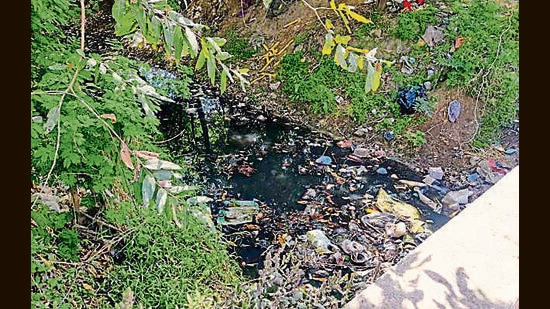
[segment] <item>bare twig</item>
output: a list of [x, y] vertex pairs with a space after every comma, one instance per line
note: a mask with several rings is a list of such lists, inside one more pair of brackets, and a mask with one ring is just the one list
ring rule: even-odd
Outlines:
[[85, 44], [85, 25], [86, 21], [85, 10], [85, 2], [84, 0], [80, 0], [81, 14], [81, 29], [80, 47], [83, 52], [84, 52]]
[[312, 10], [313, 10], [317, 18], [321, 24], [322, 24], [326, 31], [329, 31], [325, 24], [322, 20], [320, 16], [317, 11], [317, 10], [324, 9], [331, 9], [329, 8], [322, 7], [318, 8], [315, 8], [310, 5], [307, 1], [303, 0], [301, 0], [304, 4]]

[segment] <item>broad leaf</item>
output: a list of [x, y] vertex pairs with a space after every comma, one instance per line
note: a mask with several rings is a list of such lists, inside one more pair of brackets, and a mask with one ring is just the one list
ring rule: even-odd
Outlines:
[[53, 130], [53, 129], [56, 125], [59, 119], [60, 115], [60, 111], [58, 107], [57, 106], [49, 110], [47, 116], [47, 120], [45, 124], [44, 125], [45, 134], [47, 134]]
[[191, 57], [195, 58], [199, 51], [199, 45], [196, 36], [193, 32], [189, 27], [184, 27], [185, 29], [185, 35], [187, 39], [191, 46]]
[[356, 71], [358, 67], [358, 59], [361, 59], [355, 53], [351, 52], [349, 54], [348, 60], [349, 64], [347, 70], [352, 73]]
[[208, 58], [207, 59], [207, 72], [210, 79], [212, 85], [216, 84], [215, 83], [216, 68], [215, 65], [215, 59], [211, 53], [210, 53]]
[[159, 154], [154, 152], [144, 151], [136, 151], [134, 150], [133, 152], [137, 157], [148, 160], [155, 158], [158, 158]]
[[376, 63], [375, 66], [375, 71], [374, 76], [372, 82], [372, 91], [374, 92], [379, 88], [381, 81], [382, 66], [381, 63]]
[[371, 91], [373, 87], [373, 81], [375, 73], [375, 70], [371, 63], [372, 62], [367, 62], [367, 75], [365, 85], [365, 93], [367, 93]]
[[322, 53], [324, 55], [330, 55], [332, 52], [332, 50], [336, 44], [335, 44], [333, 36], [331, 33], [326, 33], [325, 38], [325, 42], [323, 46]]
[[348, 16], [349, 17], [363, 23], [371, 23], [372, 21], [368, 19], [363, 16], [352, 11], [351, 10], [349, 7], [346, 7], [346, 13]]
[[174, 33], [174, 43], [175, 52], [174, 54], [176, 63], [180, 63], [179, 62], [182, 56], [183, 46], [184, 42], [183, 39], [183, 35], [180, 27], [176, 27]]
[[220, 80], [220, 94], [223, 94], [225, 91], [227, 87], [227, 79], [228, 71], [224, 70], [222, 70]]
[[155, 186], [156, 186], [154, 177], [148, 174], [145, 177], [142, 184], [142, 191], [143, 207], [147, 208], [149, 205], [150, 201], [151, 201], [155, 190]]
[[199, 56], [195, 65], [195, 70], [200, 70], [204, 65], [208, 56], [208, 53], [206, 49], [204, 47], [199, 54]]
[[195, 191], [199, 188], [195, 186], [191, 186], [185, 185], [183, 186], [174, 186], [168, 189], [169, 192], [173, 194], [178, 194], [185, 191], [186, 192]]
[[153, 175], [157, 181], [160, 181], [169, 180], [172, 178], [173, 174], [173, 172], [169, 170], [159, 170], [153, 172]]
[[334, 29], [334, 27], [332, 23], [329, 19], [325, 19], [325, 28], [328, 30]]
[[348, 36], [344, 36], [336, 35], [335, 40], [336, 43], [339, 44], [347, 45], [350, 40], [351, 40], [351, 36], [347, 35]]
[[156, 200], [155, 205], [157, 210], [159, 214], [163, 212], [165, 204], [166, 204], [168, 196], [168, 192], [163, 188], [159, 188], [156, 195]]
[[122, 142], [121, 146], [121, 150], [120, 152], [121, 158], [125, 165], [132, 170], [134, 169], [134, 167], [131, 158], [131, 153], [126, 143], [124, 142]]
[[153, 158], [155, 159], [148, 160], [144, 167], [150, 170], [178, 170], [183, 169], [178, 165], [169, 161], [161, 160], [157, 159], [159, 158]]
[[346, 61], [347, 53], [346, 49], [340, 44], [338, 44], [336, 48], [336, 51], [334, 56], [334, 60], [338, 65], [344, 69], [347, 69], [347, 65]]

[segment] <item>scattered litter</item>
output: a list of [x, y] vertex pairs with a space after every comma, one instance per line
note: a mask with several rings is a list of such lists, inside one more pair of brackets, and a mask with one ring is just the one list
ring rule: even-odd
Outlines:
[[431, 48], [432, 48], [444, 39], [444, 35], [441, 28], [436, 26], [428, 25], [424, 34], [421, 39]]
[[451, 205], [456, 203], [461, 204], [463, 205], [468, 203], [468, 198], [474, 193], [468, 189], [461, 189], [463, 190], [455, 191], [449, 191], [441, 201], [444, 205]]
[[330, 157], [326, 156], [321, 156], [317, 159], [316, 159], [315, 163], [325, 165], [330, 165], [332, 163], [332, 159]]
[[318, 253], [321, 254], [332, 253], [332, 252], [337, 250], [337, 247], [331, 243], [331, 242], [322, 230], [317, 229], [315, 230], [311, 230], [306, 233], [307, 239], [315, 248]]
[[401, 114], [413, 114], [415, 111], [414, 106], [416, 102], [419, 98], [427, 100], [426, 89], [424, 85], [414, 85], [416, 86], [405, 87], [401, 88], [398, 92], [398, 101], [401, 108]]
[[420, 219], [420, 212], [413, 206], [404, 202], [402, 202], [390, 196], [384, 189], [380, 188], [378, 194], [377, 198], [376, 207], [382, 211], [394, 214], [400, 217], [408, 218], [413, 219]]
[[255, 216], [259, 210], [259, 206], [257, 202], [253, 201], [242, 201], [233, 200], [229, 201], [223, 201], [222, 203], [225, 208], [220, 210], [217, 220], [217, 223], [221, 225], [235, 225], [252, 222]]
[[395, 137], [395, 133], [394, 135], [393, 131], [386, 131], [383, 135], [384, 139], [389, 142], [393, 140]]
[[461, 105], [459, 101], [458, 100], [454, 100], [450, 102], [448, 106], [448, 118], [450, 122], [456, 122], [461, 112]]
[[390, 222], [387, 222], [385, 226], [385, 231], [390, 237], [394, 238], [398, 238], [406, 234], [407, 232], [407, 227], [405, 223], [403, 222], [394, 223]]
[[368, 149], [360, 147], [358, 147], [354, 150], [353, 155], [362, 158], [366, 158], [368, 155]]
[[441, 167], [430, 167], [428, 171], [430, 177], [431, 177], [437, 180], [442, 180], [443, 176], [444, 176], [444, 172]]

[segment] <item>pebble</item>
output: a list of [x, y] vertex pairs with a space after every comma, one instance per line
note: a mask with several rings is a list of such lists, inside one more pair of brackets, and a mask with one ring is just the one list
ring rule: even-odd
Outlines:
[[386, 168], [381, 167], [376, 170], [376, 171], [378, 174], [385, 175], [388, 173], [386, 169]]

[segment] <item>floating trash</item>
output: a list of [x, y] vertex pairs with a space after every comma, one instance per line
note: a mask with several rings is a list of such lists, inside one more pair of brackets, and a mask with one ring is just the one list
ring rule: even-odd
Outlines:
[[325, 165], [330, 165], [332, 163], [332, 159], [330, 157], [326, 156], [321, 156], [317, 159], [316, 159], [315, 163]]
[[220, 210], [217, 220], [217, 223], [221, 225], [235, 225], [252, 222], [255, 216], [259, 210], [259, 206], [257, 202], [253, 201], [242, 201], [233, 200], [229, 201], [223, 201], [222, 203], [225, 208]]

